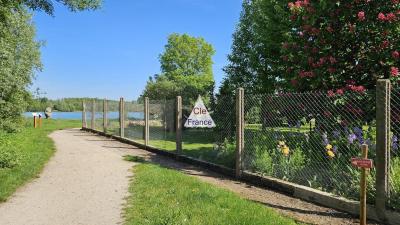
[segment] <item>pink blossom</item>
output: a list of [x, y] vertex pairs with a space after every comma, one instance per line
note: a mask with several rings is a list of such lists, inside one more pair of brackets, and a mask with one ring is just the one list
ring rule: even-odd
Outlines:
[[331, 67], [329, 67], [328, 70], [328, 72], [332, 73], [336, 72], [336, 69]]
[[294, 7], [294, 3], [293, 2], [289, 2], [288, 5], [288, 6], [290, 9]]
[[360, 21], [364, 21], [365, 19], [365, 13], [362, 11], [361, 10], [358, 14], [358, 20]]
[[382, 42], [380, 46], [382, 49], [389, 47], [390, 42], [387, 40], [386, 40]]
[[344, 93], [344, 90], [342, 89], [337, 89], [336, 94], [341, 95], [345, 94]]
[[396, 15], [394, 13], [390, 13], [386, 15], [386, 19], [389, 21], [393, 21], [397, 19]]
[[387, 20], [386, 19], [386, 17], [383, 13], [379, 13], [378, 16], [378, 20], [383, 21]]
[[330, 26], [328, 26], [327, 29], [328, 32], [332, 33], [334, 31], [332, 27]]
[[329, 58], [331, 64], [335, 64], [337, 62], [335, 58], [331, 56]]
[[294, 79], [292, 79], [291, 82], [292, 86], [297, 86], [298, 84], [298, 80]]
[[393, 5], [394, 4], [398, 4], [399, 2], [399, 0], [392, 0]]
[[335, 94], [333, 90], [329, 90], [328, 93], [328, 97], [332, 97], [336, 95]]
[[400, 53], [397, 51], [393, 51], [392, 53], [392, 57], [396, 59], [398, 59], [400, 57]]
[[396, 67], [391, 67], [391, 72], [390, 70], [391, 76], [396, 77], [397, 77], [399, 73], [399, 69]]

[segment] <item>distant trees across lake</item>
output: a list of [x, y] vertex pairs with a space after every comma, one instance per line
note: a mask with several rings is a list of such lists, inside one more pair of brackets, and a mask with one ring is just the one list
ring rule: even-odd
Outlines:
[[[66, 98], [54, 100], [49, 99], [45, 98], [37, 98], [32, 100], [32, 101], [28, 106], [26, 111], [31, 112], [40, 112], [45, 111], [46, 107], [51, 107], [53, 111], [70, 112], [78, 111], [82, 111], [82, 101], [84, 101], [88, 104], [92, 102], [93, 98]], [[98, 101], [102, 101], [103, 100], [97, 99], [94, 100]], [[118, 104], [118, 101], [115, 101], [115, 104]]]

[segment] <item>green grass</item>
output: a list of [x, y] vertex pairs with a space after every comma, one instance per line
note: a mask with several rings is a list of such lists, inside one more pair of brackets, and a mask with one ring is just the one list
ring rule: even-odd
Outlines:
[[281, 216], [271, 209], [257, 203], [246, 200], [233, 193], [200, 181], [196, 178], [181, 173], [173, 170], [150, 164], [144, 163], [134, 167], [134, 176], [129, 189], [130, 195], [124, 212], [127, 225], [150, 224], [158, 225], [161, 224], [181, 225], [185, 224], [196, 225], [232, 225], [239, 224], [243, 225], [247, 224], [251, 225], [264, 224], [286, 224], [284, 225], [296, 224], [294, 220]]
[[21, 132], [8, 134], [0, 134], [0, 143], [7, 143], [6, 148], [9, 148], [10, 151], [14, 151], [18, 157], [18, 164], [12, 168], [6, 168], [0, 169], [0, 202], [6, 201], [9, 196], [14, 193], [16, 189], [38, 175], [41, 171], [45, 164], [53, 154], [55, 150], [55, 147], [53, 142], [47, 135], [56, 130], [60, 129], [76, 127], [80, 127], [82, 123], [78, 120], [43, 120], [42, 128], [33, 129], [31, 121], [27, 122], [26, 127]]

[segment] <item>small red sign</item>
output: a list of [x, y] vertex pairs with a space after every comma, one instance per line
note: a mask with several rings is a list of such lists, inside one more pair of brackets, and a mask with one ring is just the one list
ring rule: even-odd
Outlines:
[[357, 167], [364, 168], [372, 168], [373, 166], [373, 160], [369, 159], [357, 158], [352, 158], [351, 161], [352, 165]]

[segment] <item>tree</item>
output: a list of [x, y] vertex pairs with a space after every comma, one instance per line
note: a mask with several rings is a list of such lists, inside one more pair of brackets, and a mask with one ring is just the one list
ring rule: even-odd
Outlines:
[[24, 7], [20, 6], [15, 7], [12, 3], [7, 4], [3, 3], [0, 6], [0, 31], [0, 129], [10, 131], [15, 130], [21, 118], [21, 114], [25, 109], [30, 95], [26, 87], [31, 83], [35, 70], [41, 69], [40, 56], [40, 44], [35, 39], [35, 30], [31, 20], [31, 16]]
[[[49, 14], [53, 15], [53, 3], [49, 0], [23, 0], [19, 1], [7, 0], [0, 0], [0, 130], [13, 131], [18, 129], [22, 119], [22, 115], [31, 99], [31, 95], [27, 89], [31, 83], [34, 76], [35, 71], [42, 69], [40, 58], [40, 42], [35, 40], [35, 28], [31, 19], [31, 15], [27, 9], [42, 10]], [[98, 8], [100, 4], [100, 0], [57, 0], [73, 11]]]
[[299, 91], [314, 90], [330, 90], [331, 95], [335, 93], [341, 94], [346, 91], [361, 92], [375, 87], [376, 79], [381, 78], [389, 78], [393, 81], [398, 81], [400, 59], [399, 46], [400, 42], [399, 23], [399, 14], [400, 6], [398, 0], [386, 1], [315, 1], [304, 0], [289, 3], [287, 7], [290, 12], [291, 26], [289, 40], [282, 45], [285, 56], [287, 72], [286, 81], [291, 81], [294, 88]]
[[246, 89], [246, 93], [273, 93], [277, 88], [281, 80], [283, 68], [281, 61], [281, 42], [286, 39], [289, 28], [288, 12], [285, 8], [285, 3], [280, 0], [273, 1], [267, 0], [244, 0], [242, 6], [242, 10], [240, 19], [233, 37], [232, 51], [228, 56], [229, 63], [224, 69], [227, 75], [222, 84], [220, 90], [221, 95], [231, 93], [238, 87], [242, 87]]
[[[101, 4], [102, 0], [56, 0], [56, 2], [58, 2], [64, 5], [70, 9], [72, 11], [80, 11], [90, 9], [94, 10], [99, 8]], [[43, 11], [51, 15], [55, 14], [54, 13], [54, 5], [53, 1], [49, 0], [24, 0], [20, 1], [12, 1], [17, 3], [18, 4], [22, 4], [33, 10], [38, 10]]]
[[215, 53], [213, 47], [202, 38], [192, 37], [186, 34], [181, 35], [177, 34], [171, 34], [168, 38], [168, 42], [165, 47], [165, 51], [159, 56], [161, 67], [161, 74], [150, 78], [143, 92], [143, 95], [155, 100], [168, 99], [174, 99], [176, 96], [181, 95], [185, 103], [193, 102], [199, 94], [208, 97], [213, 88], [214, 82], [212, 68], [212, 57]]

